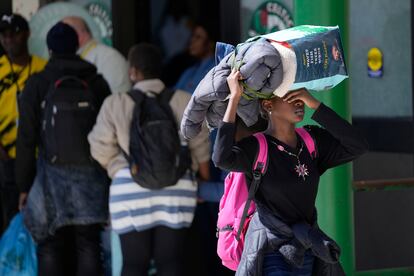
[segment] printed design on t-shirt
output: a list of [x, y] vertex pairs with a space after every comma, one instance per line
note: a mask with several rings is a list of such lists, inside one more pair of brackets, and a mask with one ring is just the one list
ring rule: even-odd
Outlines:
[[0, 80], [0, 98], [2, 94], [5, 91], [9, 90], [11, 86], [15, 84], [18, 80], [19, 75], [16, 73], [10, 72], [1, 79]]
[[[6, 135], [10, 132], [13, 131], [16, 126], [16, 124], [14, 121], [10, 121], [4, 128], [0, 130], [0, 137], [2, 137]], [[12, 141], [8, 144], [6, 144], [2, 145], [5, 150], [7, 151], [11, 149], [15, 144], [15, 140], [13, 141]], [[0, 125], [4, 125], [3, 124], [6, 118], [2, 118], [2, 120], [0, 120]]]

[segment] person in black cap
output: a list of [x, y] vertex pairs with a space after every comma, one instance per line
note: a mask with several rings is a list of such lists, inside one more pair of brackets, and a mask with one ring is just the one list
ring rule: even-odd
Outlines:
[[18, 115], [17, 102], [17, 97], [23, 89], [27, 80], [33, 73], [41, 71], [44, 67], [46, 63], [43, 59], [29, 54], [27, 42], [30, 34], [28, 22], [21, 16], [14, 13], [10, 15], [4, 15], [0, 17], [0, 43], [5, 53], [0, 56], [0, 218], [0, 235], [7, 226], [11, 219], [18, 210], [18, 190], [14, 180], [15, 146], [17, 130], [17, 119]]
[[[37, 244], [38, 268], [39, 275], [86, 275], [90, 276], [102, 275], [100, 240], [101, 225], [108, 221], [108, 178], [102, 168], [91, 158], [87, 136], [94, 124], [100, 107], [106, 96], [110, 95], [110, 88], [102, 76], [98, 74], [95, 66], [76, 55], [78, 48], [78, 39], [75, 30], [67, 24], [60, 22], [51, 28], [47, 35], [47, 44], [50, 54], [50, 59], [43, 72], [33, 75], [29, 80], [23, 92], [19, 102], [20, 115], [17, 144], [16, 181], [22, 193], [20, 204], [25, 224]], [[38, 158], [36, 163], [35, 154], [38, 147]]]

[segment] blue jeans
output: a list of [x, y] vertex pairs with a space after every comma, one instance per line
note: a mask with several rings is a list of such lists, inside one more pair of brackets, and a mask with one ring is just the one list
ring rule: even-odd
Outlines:
[[83, 225], [102, 224], [108, 222], [108, 203], [109, 183], [105, 173], [100, 168], [96, 167], [58, 166], [54, 166], [47, 163], [39, 158], [37, 169], [36, 177], [29, 193], [26, 206], [23, 211], [23, 216], [25, 224], [35, 241], [39, 242], [53, 235], [55, 231], [64, 226], [75, 225]]
[[309, 249], [305, 254], [303, 266], [298, 268], [291, 265], [287, 263], [284, 259], [283, 255], [278, 251], [267, 254], [264, 256], [263, 267], [263, 275], [266, 276], [311, 276], [312, 272], [314, 260], [314, 257]]

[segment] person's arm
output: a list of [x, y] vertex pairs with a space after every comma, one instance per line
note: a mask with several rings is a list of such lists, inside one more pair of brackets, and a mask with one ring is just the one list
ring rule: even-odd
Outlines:
[[259, 144], [249, 139], [245, 139], [236, 144], [235, 139], [236, 126], [235, 124], [238, 104], [240, 100], [243, 90], [239, 82], [242, 78], [240, 72], [233, 70], [227, 79], [230, 91], [230, 96], [226, 111], [221, 124], [218, 130], [214, 147], [213, 157], [213, 161], [216, 166], [224, 170], [235, 171], [242, 171], [244, 172], [251, 171], [254, 158], [247, 153], [246, 148], [250, 147], [254, 149], [247, 152], [256, 152]]
[[179, 89], [187, 92], [188, 93], [192, 93], [192, 91], [188, 91], [187, 84], [191, 78], [191, 76], [193, 72], [194, 71], [192, 65], [191, 67], [187, 69], [182, 73], [174, 87], [175, 90]]
[[298, 100], [302, 100], [308, 107], [315, 110], [312, 119], [321, 125], [324, 128], [320, 128], [315, 126], [311, 128], [312, 135], [316, 138], [316, 144], [318, 152], [318, 166], [321, 174], [329, 168], [351, 161], [368, 151], [368, 145], [366, 141], [354, 127], [331, 109], [317, 100], [305, 89], [300, 89], [287, 94], [283, 99], [291, 103]]
[[321, 173], [322, 173], [328, 169], [351, 161], [362, 155], [368, 151], [368, 144], [361, 134], [349, 123], [343, 119], [331, 109], [325, 105], [321, 104], [311, 118], [321, 125], [324, 129], [316, 127], [312, 128], [317, 138], [318, 160], [318, 166]]
[[[187, 142], [190, 150], [193, 162], [197, 168], [197, 173], [199, 180], [204, 181], [209, 179], [210, 175], [210, 170], [209, 166], [210, 158], [210, 145], [209, 134], [207, 126], [203, 123], [201, 132], [197, 136]], [[194, 170], [194, 165], [193, 168]]]
[[36, 174], [36, 149], [39, 144], [41, 112], [40, 108], [42, 99], [39, 94], [40, 84], [37, 76], [34, 76], [29, 79], [21, 95], [19, 102], [19, 116], [18, 131], [16, 143], [16, 158], [15, 171], [16, 183], [22, 195], [19, 204], [19, 208], [23, 207], [25, 200], [25, 198], [31, 187]]
[[235, 123], [236, 120], [237, 110], [238, 105], [243, 92], [243, 88], [239, 82], [242, 78], [240, 71], [233, 70], [227, 79], [227, 81], [230, 91], [230, 96], [226, 111], [223, 118], [223, 122], [226, 123]]
[[210, 162], [208, 161], [203, 161], [205, 162], [201, 162], [197, 165], [199, 166], [198, 172], [199, 180], [202, 181], [208, 181], [208, 180], [210, 177]]
[[115, 125], [113, 115], [113, 103], [116, 99], [113, 97], [118, 97], [118, 95], [114, 95], [107, 98], [104, 102], [102, 106], [98, 115], [96, 123], [92, 130], [88, 135], [88, 139], [90, 147], [91, 156], [97, 161], [106, 169], [108, 169], [110, 162], [116, 158], [121, 152], [120, 148], [117, 142], [117, 138]]

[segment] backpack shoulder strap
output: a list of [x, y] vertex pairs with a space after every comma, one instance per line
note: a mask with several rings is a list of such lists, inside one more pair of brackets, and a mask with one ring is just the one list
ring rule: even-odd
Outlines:
[[268, 150], [268, 146], [266, 138], [263, 133], [257, 133], [253, 135], [258, 141], [259, 145], [259, 149], [253, 168], [253, 178], [250, 187], [248, 191], [248, 197], [244, 207], [238, 231], [236, 237], [237, 240], [240, 240], [241, 232], [242, 234], [243, 227], [248, 215], [248, 211], [255, 194], [260, 184], [262, 176], [263, 176], [267, 168]]
[[255, 163], [253, 169], [253, 171], [260, 170], [261, 174], [264, 174], [266, 170], [267, 166], [268, 152], [268, 146], [265, 135], [262, 132], [254, 134], [254, 136], [258, 141], [259, 145], [259, 149]]
[[316, 158], [316, 151], [315, 142], [313, 138], [309, 132], [304, 128], [297, 128], [296, 131], [303, 140], [313, 160], [314, 159]]
[[166, 87], [159, 95], [159, 98], [160, 102], [167, 104], [169, 104], [169, 103], [175, 92], [175, 90], [171, 89]]
[[127, 93], [133, 100], [137, 106], [141, 103], [146, 95], [144, 93], [137, 89], [133, 89], [127, 92]]

